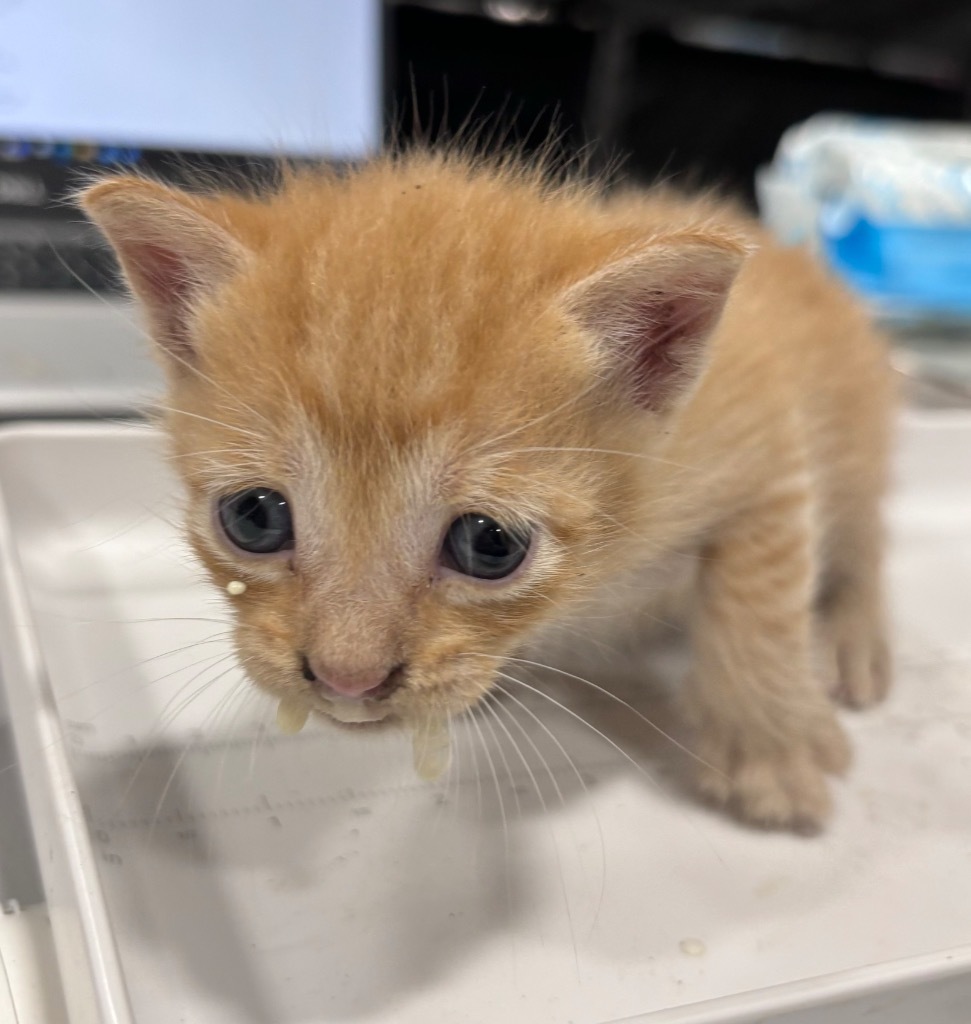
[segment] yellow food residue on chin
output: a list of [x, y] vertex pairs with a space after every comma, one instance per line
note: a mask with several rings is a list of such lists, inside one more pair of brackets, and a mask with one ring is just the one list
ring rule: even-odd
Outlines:
[[429, 715], [415, 725], [413, 733], [413, 760], [416, 773], [423, 781], [434, 781], [440, 778], [449, 766], [450, 758], [450, 737], [448, 719], [443, 715]]
[[309, 709], [306, 705], [283, 698], [280, 702], [277, 711], [277, 725], [281, 732], [288, 735], [299, 733], [305, 725], [309, 717]]

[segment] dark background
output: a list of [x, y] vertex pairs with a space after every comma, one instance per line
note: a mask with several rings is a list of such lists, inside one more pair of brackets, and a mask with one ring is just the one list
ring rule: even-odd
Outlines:
[[396, 136], [434, 138], [457, 131], [469, 118], [489, 118], [496, 127], [492, 134], [531, 146], [540, 145], [552, 128], [563, 133], [568, 148], [587, 147], [598, 166], [621, 160], [624, 175], [643, 182], [669, 176], [688, 184], [717, 184], [751, 199], [755, 167], [770, 160], [782, 130], [817, 112], [831, 110], [924, 119], [964, 119], [971, 111], [971, 2], [947, 0], [716, 0], [587, 0], [509, 3], [505, 2], [387, 3], [386, 7], [386, 103]]

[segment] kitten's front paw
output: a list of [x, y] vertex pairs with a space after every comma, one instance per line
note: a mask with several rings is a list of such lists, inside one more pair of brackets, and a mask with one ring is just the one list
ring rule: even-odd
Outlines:
[[862, 606], [846, 603], [836, 607], [823, 618], [820, 627], [823, 655], [827, 663], [823, 670], [829, 678], [828, 692], [833, 699], [851, 708], [860, 709], [871, 706], [883, 700], [889, 689], [891, 674], [891, 660], [879, 615]]
[[745, 822], [768, 828], [786, 828], [805, 833], [816, 833], [829, 815], [831, 804], [826, 774], [843, 774], [850, 762], [849, 744], [835, 716], [820, 717], [812, 726], [792, 735], [787, 743], [779, 736], [769, 740], [761, 733], [715, 727], [703, 735], [696, 753], [707, 763], [696, 765], [696, 787], [706, 799], [727, 809]]

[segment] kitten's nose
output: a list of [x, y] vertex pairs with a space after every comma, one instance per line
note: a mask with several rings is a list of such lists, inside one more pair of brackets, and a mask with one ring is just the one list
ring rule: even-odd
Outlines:
[[317, 659], [311, 659], [303, 655], [301, 661], [301, 669], [304, 679], [325, 695], [332, 694], [351, 699], [380, 698], [388, 696], [401, 684], [401, 666], [395, 666], [390, 671], [386, 668], [375, 668], [351, 669], [325, 664]]

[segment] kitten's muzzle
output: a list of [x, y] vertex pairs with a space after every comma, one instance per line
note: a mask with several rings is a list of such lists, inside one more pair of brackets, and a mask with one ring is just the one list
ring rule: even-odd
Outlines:
[[312, 660], [305, 654], [301, 656], [301, 672], [305, 680], [323, 696], [334, 696], [354, 700], [380, 700], [388, 697], [400, 687], [404, 680], [404, 665], [398, 665], [391, 668], [371, 668], [351, 669], [327, 665], [316, 659]]

